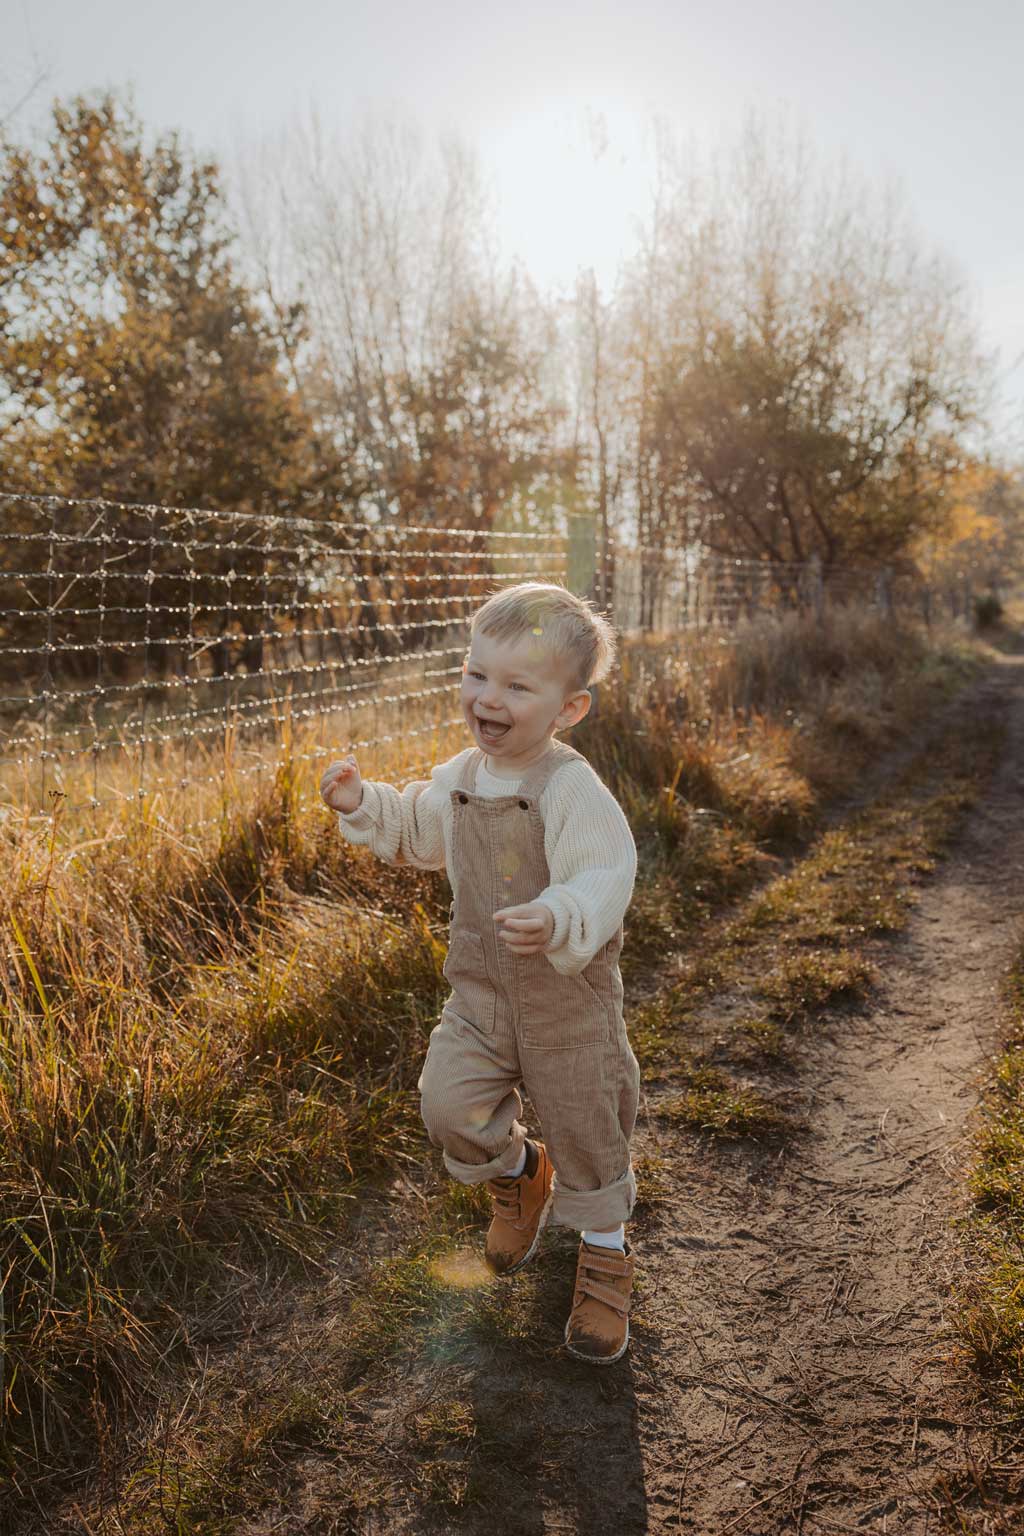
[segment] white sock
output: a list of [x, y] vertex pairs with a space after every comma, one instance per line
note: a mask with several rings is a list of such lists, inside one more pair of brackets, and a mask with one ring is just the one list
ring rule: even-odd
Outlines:
[[618, 1228], [610, 1232], [583, 1231], [581, 1234], [583, 1241], [592, 1246], [607, 1247], [624, 1251], [625, 1243], [625, 1227], [622, 1223]]
[[518, 1177], [525, 1170], [527, 1157], [525, 1140], [519, 1158], [515, 1166], [502, 1175], [504, 1177]]

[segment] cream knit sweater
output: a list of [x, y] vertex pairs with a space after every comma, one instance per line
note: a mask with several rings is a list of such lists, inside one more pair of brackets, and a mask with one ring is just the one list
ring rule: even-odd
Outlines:
[[[586, 761], [578, 758], [560, 767], [547, 782], [539, 801], [550, 884], [533, 898], [551, 908], [555, 930], [545, 952], [552, 966], [562, 974], [577, 974], [618, 929], [630, 900], [636, 873], [636, 848], [626, 819], [616, 800]], [[471, 747], [433, 769], [430, 780], [410, 782], [401, 792], [385, 782], [364, 781], [361, 805], [352, 813], [337, 813], [341, 833], [353, 844], [367, 845], [382, 860], [425, 868], [447, 868], [454, 887], [458, 873], [452, 869], [452, 816], [450, 794], [456, 787]], [[487, 798], [514, 794], [521, 781], [496, 777], [487, 770], [485, 758], [477, 770], [476, 793]]]

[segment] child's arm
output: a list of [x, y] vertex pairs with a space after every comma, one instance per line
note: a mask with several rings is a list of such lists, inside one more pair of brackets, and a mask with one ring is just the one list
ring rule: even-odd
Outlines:
[[534, 900], [551, 911], [554, 927], [544, 950], [553, 968], [566, 975], [580, 972], [619, 928], [631, 898], [636, 874], [636, 849], [630, 828], [618, 803], [587, 763], [573, 762], [553, 777], [541, 803], [545, 820], [545, 847], [551, 882]]
[[327, 805], [338, 812], [339, 829], [348, 842], [367, 846], [385, 862], [440, 869], [445, 866], [444, 817], [449, 798], [449, 763], [435, 768], [429, 781], [411, 782], [400, 792], [388, 783], [362, 780], [354, 757], [331, 764], [321, 779], [321, 796]]

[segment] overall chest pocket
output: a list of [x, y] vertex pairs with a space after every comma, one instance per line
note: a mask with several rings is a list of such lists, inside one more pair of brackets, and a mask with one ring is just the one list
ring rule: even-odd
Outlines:
[[544, 955], [528, 957], [530, 972], [524, 979], [520, 1007], [521, 1035], [523, 1044], [534, 1049], [570, 1049], [606, 1044], [613, 1036], [613, 1008], [607, 974], [592, 962], [582, 974], [566, 976], [555, 971]]
[[449, 950], [443, 966], [443, 974], [453, 990], [447, 1006], [448, 1010], [483, 1032], [492, 1033], [495, 1027], [496, 1005], [496, 992], [487, 972], [482, 939], [472, 930], [458, 929], [451, 934]]

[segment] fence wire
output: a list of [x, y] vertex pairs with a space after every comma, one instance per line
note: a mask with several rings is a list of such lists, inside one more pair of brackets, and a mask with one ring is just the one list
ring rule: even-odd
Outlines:
[[593, 519], [569, 518], [563, 531], [484, 530], [254, 514], [0, 493], [0, 747], [4, 756], [3, 796], [11, 807], [32, 803], [44, 813], [61, 797], [65, 814], [151, 799], [160, 791], [186, 791], [215, 774], [236, 779], [267, 771], [266, 743], [286, 727], [303, 736], [305, 760], [352, 750], [402, 751], [406, 775], [414, 771], [411, 758], [459, 724], [457, 686], [472, 613], [488, 591], [526, 579], [563, 582], [606, 606], [620, 630], [671, 633], [704, 627], [731, 627], [762, 612], [795, 606], [822, 610], [827, 602], [869, 602], [887, 610], [913, 602], [927, 619], [944, 601], [953, 613], [970, 606], [967, 589], [940, 593], [878, 573], [733, 559], [685, 551], [599, 547]]

